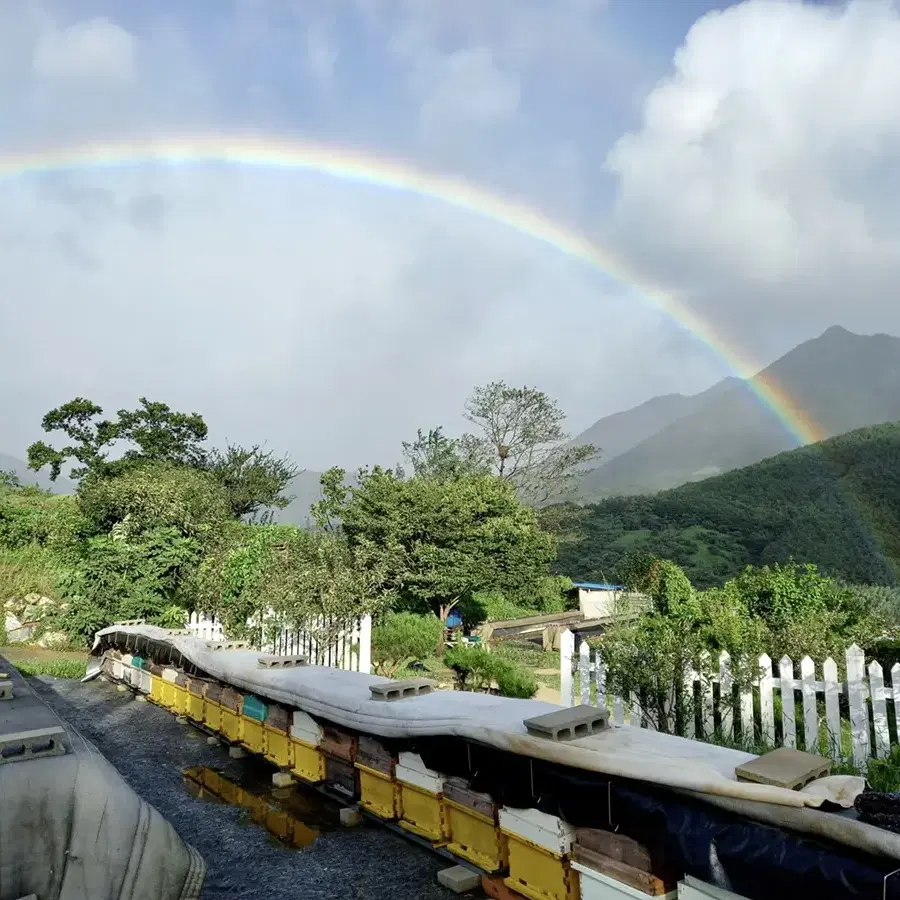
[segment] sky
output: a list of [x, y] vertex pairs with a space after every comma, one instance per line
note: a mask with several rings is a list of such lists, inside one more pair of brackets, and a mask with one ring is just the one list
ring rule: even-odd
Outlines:
[[[432, 426], [460, 432], [462, 405], [474, 386], [496, 380], [538, 387], [560, 401], [574, 434], [604, 416], [665, 392], [697, 392], [731, 372], [729, 362], [647, 300], [647, 286], [672, 294], [749, 364], [761, 366], [835, 323], [860, 332], [900, 333], [900, 6], [892, 0], [814, 3], [750, 0], [730, 6], [699, 0], [295, 0], [3, 0], [0, 14], [0, 451], [23, 458], [46, 410], [80, 395], [113, 412], [143, 396], [205, 415], [213, 442], [263, 443], [309, 469], [397, 462], [401, 442]], [[616, 279], [503, 224], [441, 201], [316, 172], [243, 165], [157, 163], [30, 170], [9, 161], [116, 143], [211, 141], [225, 148], [249, 135], [255, 140], [303, 141], [458, 179], [534, 210], [593, 241], [629, 277]]]

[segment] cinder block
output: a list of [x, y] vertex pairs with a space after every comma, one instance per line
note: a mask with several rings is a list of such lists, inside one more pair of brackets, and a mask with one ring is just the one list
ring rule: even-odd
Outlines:
[[609, 713], [606, 708], [586, 705], [581, 705], [560, 710], [523, 721], [528, 733], [535, 737], [541, 737], [556, 741], [564, 741], [587, 737], [608, 727]]
[[13, 700], [13, 682], [5, 681], [0, 683], [0, 701], [9, 700]]
[[272, 783], [275, 788], [286, 788], [291, 786], [295, 782], [289, 773], [281, 772], [275, 772], [272, 777]]
[[207, 744], [212, 747], [218, 746], [220, 742], [219, 739], [213, 736], [209, 736], [207, 739]]
[[123, 684], [119, 684], [116, 686], [116, 690], [120, 693], [125, 693], [128, 691], [128, 687]]
[[437, 879], [440, 884], [455, 893], [460, 894], [472, 891], [481, 886], [481, 877], [479, 873], [462, 866], [455, 866], [438, 872]]
[[147, 700], [147, 696], [143, 694], [137, 694], [135, 698], [136, 701], [139, 702], [144, 703], [148, 702]]
[[48, 756], [65, 755], [65, 748], [62, 742], [65, 734], [64, 728], [57, 726], [47, 728], [37, 729], [0, 735], [0, 764], [5, 764]]
[[308, 661], [307, 657], [303, 655], [283, 656], [272, 654], [261, 656], [257, 658], [258, 666], [262, 668], [289, 668], [308, 665]]
[[427, 679], [409, 679], [411, 680], [390, 681], [370, 686], [371, 699], [381, 701], [394, 701], [429, 694], [434, 691], [435, 683]]
[[189, 722], [188, 718], [184, 716], [176, 716], [176, 723], [180, 725], [187, 725]]
[[243, 748], [236, 746], [229, 746], [229, 757], [233, 759], [241, 759], [246, 757], [246, 753]]
[[736, 768], [735, 773], [738, 780], [793, 789], [799, 789], [815, 779], [828, 774], [831, 768], [832, 760], [786, 747], [780, 747]]
[[340, 824], [346, 827], [355, 827], [362, 824], [362, 815], [357, 807], [347, 807], [340, 810]]

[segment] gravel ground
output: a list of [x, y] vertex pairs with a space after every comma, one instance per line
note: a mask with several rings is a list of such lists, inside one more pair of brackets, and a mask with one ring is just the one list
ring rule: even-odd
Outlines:
[[36, 692], [59, 715], [92, 741], [138, 794], [155, 807], [204, 858], [208, 867], [203, 900], [290, 900], [445, 900], [455, 895], [436, 884], [436, 872], [452, 864], [376, 824], [324, 832], [308, 847], [297, 850], [280, 844], [262, 827], [249, 822], [245, 810], [189, 796], [181, 773], [193, 766], [206, 766], [242, 783], [259, 777], [260, 762], [254, 759], [230, 760], [224, 748], [207, 746], [206, 736], [190, 726], [178, 725], [172, 715], [150, 704], [136, 702], [130, 693], [121, 694], [110, 684], [97, 681], [86, 684], [43, 676], [28, 680]]

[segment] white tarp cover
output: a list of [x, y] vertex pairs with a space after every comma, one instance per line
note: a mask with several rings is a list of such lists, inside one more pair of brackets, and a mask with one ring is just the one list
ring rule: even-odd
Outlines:
[[[556, 705], [534, 700], [518, 700], [477, 693], [442, 691], [389, 703], [371, 699], [369, 685], [388, 682], [388, 678], [316, 666], [276, 669], [259, 667], [257, 651], [210, 649], [206, 641], [150, 626], [113, 626], [96, 634], [94, 653], [101, 652], [103, 642], [125, 648], [127, 635], [129, 652], [154, 658], [152, 643], [169, 648], [203, 672], [244, 691], [301, 710], [347, 728], [376, 736], [406, 738], [446, 735], [467, 739], [513, 753], [592, 771], [725, 800], [748, 801], [747, 808], [768, 807], [777, 820], [777, 808], [810, 809], [817, 816], [839, 821], [829, 824], [832, 839], [865, 849], [877, 846], [879, 852], [900, 859], [900, 836], [817, 810], [825, 798], [820, 795], [737, 781], [733, 770], [755, 755], [640, 728], [615, 727], [590, 737], [562, 743], [528, 736], [523, 721], [561, 708]], [[799, 818], [790, 818], [802, 830]]]
[[207, 867], [197, 851], [185, 843], [161, 814], [134, 792], [98, 750], [67, 723], [60, 721], [9, 666], [2, 667], [14, 684], [14, 698], [0, 707], [0, 734], [6, 735], [59, 725], [65, 730], [64, 755], [0, 763], [0, 898], [36, 897], [40, 900], [198, 900]]

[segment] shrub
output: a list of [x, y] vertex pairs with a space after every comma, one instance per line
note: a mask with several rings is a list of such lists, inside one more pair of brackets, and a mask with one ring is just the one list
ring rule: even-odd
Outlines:
[[488, 693], [496, 682], [500, 696], [530, 699], [537, 692], [537, 683], [528, 671], [510, 660], [501, 658], [479, 647], [456, 646], [448, 650], [444, 658], [445, 663], [454, 673], [457, 690]]
[[407, 667], [413, 662], [419, 662], [435, 655], [436, 649], [443, 636], [443, 626], [439, 619], [432, 614], [420, 615], [408, 612], [393, 612], [384, 616], [372, 630], [372, 659], [377, 673], [391, 677], [400, 669]]

